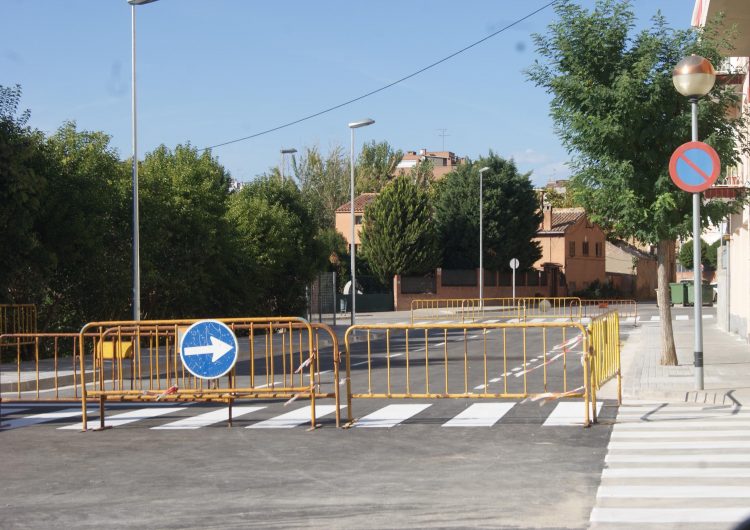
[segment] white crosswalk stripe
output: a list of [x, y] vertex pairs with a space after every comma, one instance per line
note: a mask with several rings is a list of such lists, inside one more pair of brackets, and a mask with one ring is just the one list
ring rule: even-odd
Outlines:
[[750, 411], [726, 406], [687, 406], [655, 404], [620, 408], [610, 441], [596, 503], [590, 515], [591, 529], [623, 528], [638, 524], [638, 528], [659, 528], [666, 524], [677, 525], [681, 528], [705, 528], [709, 525], [725, 528], [750, 516], [748, 479], [750, 475]]
[[680, 321], [685, 321], [689, 320], [689, 316], [687, 315], [677, 315], [675, 318], [675, 320]]
[[515, 403], [480, 403], [472, 405], [450, 420], [442, 425], [444, 427], [489, 427], [493, 425], [512, 409]]
[[389, 428], [399, 424], [431, 406], [430, 404], [393, 404], [380, 409], [358, 420], [354, 427], [377, 428]]
[[9, 420], [7, 419], [3, 420], [3, 429], [12, 429], [49, 422], [57, 420], [70, 418], [78, 416], [80, 417], [82, 408], [78, 407], [79, 408], [74, 408], [42, 413]]
[[[552, 426], [580, 426], [584, 424], [585, 406], [582, 400], [581, 402], [562, 402], [557, 404], [545, 421], [543, 425], [547, 427]], [[601, 410], [603, 403], [597, 401], [597, 415]]]
[[[195, 416], [188, 417], [177, 421], [158, 426], [151, 428], [157, 430], [186, 429], [196, 429], [222, 422], [228, 421], [228, 409], [224, 408]], [[263, 409], [266, 407], [250, 406], [232, 406], [232, 419], [237, 418]]]
[[[292, 411], [248, 426], [247, 428], [252, 429], [277, 428], [293, 428], [306, 423], [310, 423], [311, 419], [311, 414], [310, 407], [303, 407]], [[316, 405], [316, 419], [332, 413], [336, 410], [334, 405]]]
[[[186, 407], [145, 407], [138, 409], [129, 411], [113, 415], [105, 415], [105, 427], [116, 427], [173, 413], [176, 413], [186, 409]], [[58, 428], [62, 430], [82, 430], [82, 423], [76, 424], [68, 425]], [[98, 427], [98, 419], [97, 423], [89, 422], [89, 428], [94, 428]]]

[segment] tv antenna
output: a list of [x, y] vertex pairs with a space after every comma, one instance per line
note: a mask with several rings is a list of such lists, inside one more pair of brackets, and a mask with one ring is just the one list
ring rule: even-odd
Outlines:
[[436, 129], [441, 132], [437, 135], [442, 137], [442, 151], [445, 151], [445, 137], [450, 135], [446, 133], [447, 129], [443, 128], [441, 129]]

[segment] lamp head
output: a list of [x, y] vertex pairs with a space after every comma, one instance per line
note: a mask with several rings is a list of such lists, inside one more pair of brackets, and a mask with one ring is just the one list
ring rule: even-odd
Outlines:
[[290, 148], [286, 149], [281, 149], [281, 154], [292, 154], [297, 152], [296, 148]]
[[490, 167], [484, 167], [480, 169], [479, 172], [480, 175], [487, 171], [491, 169]]
[[157, 1], [158, 0], [127, 0], [127, 2], [131, 5], [137, 6], [138, 5], [142, 5], [150, 3]]
[[368, 126], [373, 124], [376, 122], [373, 120], [368, 118], [363, 120], [352, 122], [348, 124], [348, 127], [353, 129]]
[[692, 55], [683, 59], [675, 66], [672, 76], [673, 83], [677, 91], [684, 96], [692, 98], [701, 98], [708, 94], [714, 86], [716, 75], [713, 65], [706, 58], [696, 55]]

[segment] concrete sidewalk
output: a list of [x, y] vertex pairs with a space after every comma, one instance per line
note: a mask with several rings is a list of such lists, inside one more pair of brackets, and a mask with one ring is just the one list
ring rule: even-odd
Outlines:
[[[624, 343], [621, 354], [623, 379], [623, 399], [655, 400], [715, 404], [733, 404], [750, 405], [750, 345], [736, 336], [719, 329], [715, 319], [703, 320], [704, 390], [696, 390], [695, 374], [693, 364], [694, 336], [694, 321], [673, 321], [673, 329], [678, 358], [678, 366], [662, 366], [660, 362], [661, 350], [661, 324], [657, 322], [646, 322], [633, 329], [621, 328], [621, 339]], [[599, 393], [599, 397], [608, 398], [616, 397], [616, 381], [609, 381]]]

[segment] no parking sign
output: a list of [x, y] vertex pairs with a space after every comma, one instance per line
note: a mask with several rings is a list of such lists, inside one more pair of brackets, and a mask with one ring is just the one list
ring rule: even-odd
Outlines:
[[704, 142], [692, 141], [679, 146], [674, 152], [670, 160], [669, 169], [670, 175], [674, 183], [682, 190], [695, 193], [704, 191], [714, 184], [720, 173], [720, 163], [719, 156], [713, 148]]

